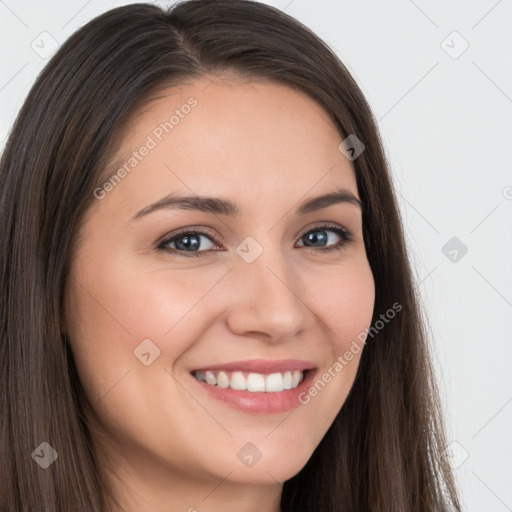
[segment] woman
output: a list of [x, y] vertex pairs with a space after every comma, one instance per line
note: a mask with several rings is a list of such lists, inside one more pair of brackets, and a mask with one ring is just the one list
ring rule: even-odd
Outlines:
[[137, 3], [108, 11], [78, 30], [59, 50], [38, 78], [16, 120], [1, 161], [2, 313], [1, 365], [2, 504], [7, 511], [167, 511], [171, 510], [362, 511], [443, 511], [461, 508], [444, 448], [443, 424], [422, 321], [408, 263], [398, 210], [375, 123], [362, 93], [341, 62], [317, 37], [294, 19], [266, 5], [242, 0], [189, 0], [167, 10]]

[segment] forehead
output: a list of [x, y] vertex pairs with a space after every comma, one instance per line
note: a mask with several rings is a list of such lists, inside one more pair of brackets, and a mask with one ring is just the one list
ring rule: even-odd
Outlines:
[[133, 115], [126, 127], [109, 166], [119, 179], [114, 180], [102, 205], [119, 203], [134, 210], [170, 192], [188, 193], [240, 198], [241, 206], [268, 207], [278, 200], [285, 204], [287, 198], [298, 200], [308, 194], [329, 191], [336, 186], [343, 186], [357, 194], [355, 175], [351, 164], [338, 149], [341, 137], [327, 112], [306, 95], [284, 85], [266, 81], [251, 82], [229, 81], [213, 81], [202, 79], [160, 92], [158, 98], [151, 101]]

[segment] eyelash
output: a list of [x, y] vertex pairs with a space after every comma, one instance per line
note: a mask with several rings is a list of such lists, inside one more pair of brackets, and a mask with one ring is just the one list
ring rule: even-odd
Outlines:
[[[210, 234], [200, 230], [192, 229], [184, 229], [165, 239], [157, 245], [157, 250], [169, 252], [187, 257], [203, 257], [213, 250], [197, 251], [184, 251], [168, 247], [168, 244], [185, 235], [202, 235], [208, 238], [215, 244], [219, 246], [220, 244], [215, 237]], [[334, 231], [342, 240], [336, 244], [326, 247], [314, 248], [316, 247], [301, 246], [314, 252], [325, 253], [344, 249], [346, 245], [353, 241], [352, 234], [346, 229], [336, 225], [324, 224], [324, 225], [312, 228], [304, 232], [299, 238], [300, 241], [306, 235], [311, 232], [322, 231]]]

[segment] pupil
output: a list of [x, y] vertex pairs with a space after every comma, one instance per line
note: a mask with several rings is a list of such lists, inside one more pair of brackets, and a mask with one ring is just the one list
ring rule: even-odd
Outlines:
[[[176, 243], [177, 248], [180, 250], [192, 248], [192, 249], [197, 250], [199, 246], [198, 236], [196, 235], [192, 235], [194, 236], [184, 236], [180, 237]], [[180, 242], [180, 240], [184, 241], [185, 242]]]
[[[313, 242], [313, 244], [316, 244], [316, 242], [324, 242], [325, 244], [326, 240], [325, 231], [314, 231], [316, 232], [312, 232], [309, 234], [307, 236], [310, 242]], [[325, 245], [321, 243], [318, 245], [322, 246]]]

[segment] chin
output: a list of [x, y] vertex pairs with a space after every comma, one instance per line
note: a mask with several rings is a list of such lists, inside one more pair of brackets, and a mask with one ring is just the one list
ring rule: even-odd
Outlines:
[[249, 457], [246, 463], [239, 460], [244, 458], [244, 452], [236, 459], [236, 463], [233, 469], [233, 464], [226, 464], [222, 469], [224, 478], [228, 467], [232, 467], [233, 471], [229, 477], [229, 480], [239, 483], [268, 485], [269, 484], [282, 483], [290, 479], [300, 472], [312, 455], [312, 450], [304, 451], [304, 442], [300, 448], [290, 449], [282, 445], [269, 446], [261, 449], [260, 454], [251, 446], [246, 447], [247, 453], [254, 449], [252, 462]]

